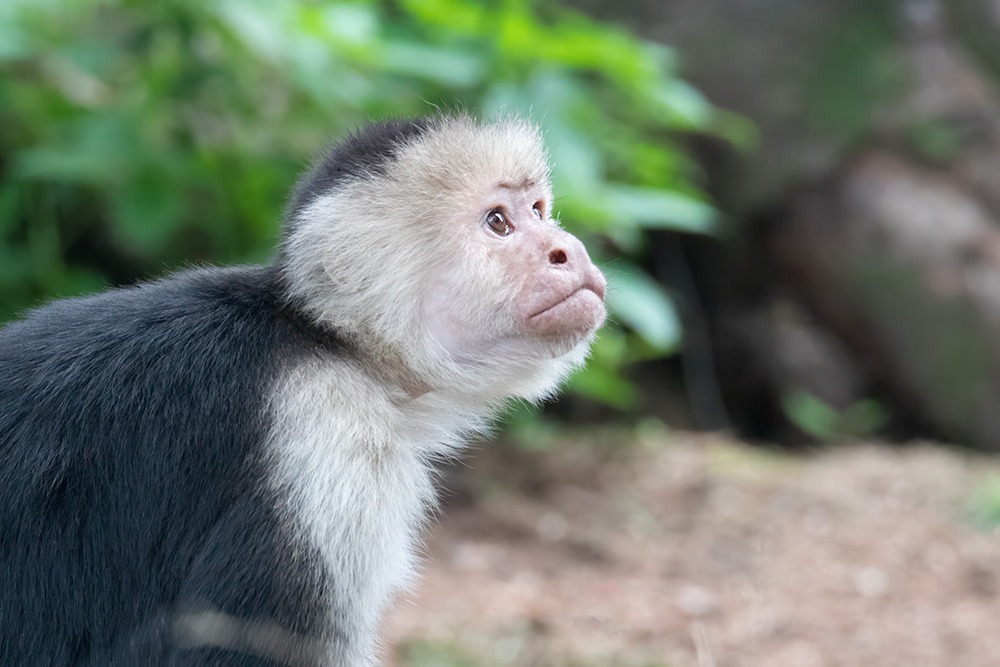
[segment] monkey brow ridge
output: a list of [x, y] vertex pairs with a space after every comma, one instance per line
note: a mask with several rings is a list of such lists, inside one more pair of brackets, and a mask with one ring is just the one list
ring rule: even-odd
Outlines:
[[497, 184], [498, 188], [513, 190], [526, 190], [535, 187], [537, 184], [535, 180], [531, 178], [526, 178], [518, 182], [514, 183], [506, 181], [502, 181]]

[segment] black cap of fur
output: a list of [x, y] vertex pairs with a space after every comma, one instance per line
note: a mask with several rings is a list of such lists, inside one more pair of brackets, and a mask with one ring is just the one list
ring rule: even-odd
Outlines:
[[347, 138], [326, 150], [297, 182], [287, 204], [285, 213], [286, 223], [291, 223], [302, 210], [319, 197], [348, 180], [377, 176], [385, 173], [386, 165], [393, 159], [399, 146], [423, 133], [433, 125], [431, 119], [392, 119], [370, 124], [351, 134]]

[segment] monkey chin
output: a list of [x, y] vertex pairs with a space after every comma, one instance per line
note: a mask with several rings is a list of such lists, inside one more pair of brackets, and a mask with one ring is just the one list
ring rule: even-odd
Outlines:
[[585, 288], [581, 288], [562, 300], [529, 318], [527, 322], [531, 347], [536, 351], [538, 359], [553, 362], [561, 368], [558, 375], [563, 376], [584, 363], [597, 332], [605, 321], [606, 313], [603, 301], [598, 294]]
[[534, 362], [523, 366], [520, 373], [513, 377], [509, 387], [509, 395], [535, 403], [549, 399], [556, 394], [561, 383], [575, 370], [583, 366], [589, 354], [591, 345], [596, 335], [596, 328], [581, 337], [576, 336], [554, 339], [536, 340], [532, 347], [536, 356]]

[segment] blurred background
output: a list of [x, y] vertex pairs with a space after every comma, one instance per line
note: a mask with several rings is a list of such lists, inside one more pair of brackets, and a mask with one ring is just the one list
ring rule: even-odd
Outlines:
[[1000, 126], [1000, 0], [583, 0], [275, 2], [263, 0], [4, 0], [0, 5], [0, 322], [48, 300], [146, 280], [192, 264], [267, 261], [278, 238], [282, 207], [293, 180], [322, 146], [371, 119], [458, 110], [487, 115], [517, 110], [543, 126], [554, 167], [557, 212], [609, 275], [611, 320], [563, 398], [542, 408], [512, 407], [495, 439], [447, 475], [444, 513], [431, 537], [425, 581], [387, 620], [385, 658], [397, 666], [645, 666], [996, 665], [1000, 649]]

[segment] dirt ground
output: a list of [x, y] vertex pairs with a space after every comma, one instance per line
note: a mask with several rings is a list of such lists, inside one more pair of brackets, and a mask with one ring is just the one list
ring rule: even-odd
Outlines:
[[428, 561], [418, 591], [398, 603], [387, 625], [392, 666], [668, 666], [673, 667], [1000, 666], [1000, 531], [973, 519], [974, 512], [997, 511], [1000, 483], [1000, 461], [931, 445], [890, 446], [871, 444], [840, 446], [809, 455], [777, 454], [717, 437], [694, 436], [650, 429], [624, 445], [622, 433], [585, 435], [585, 442], [526, 452], [515, 447], [484, 446], [447, 480], [454, 493], [428, 540]]

